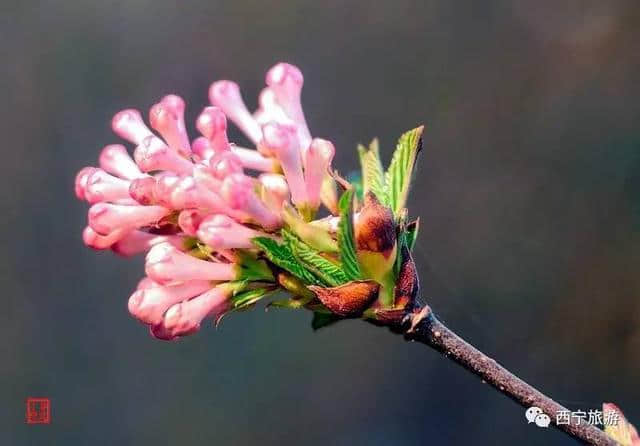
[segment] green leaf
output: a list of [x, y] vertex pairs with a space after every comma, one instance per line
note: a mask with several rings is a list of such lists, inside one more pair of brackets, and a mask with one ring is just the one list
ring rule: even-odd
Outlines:
[[386, 187], [388, 203], [396, 216], [405, 207], [413, 171], [418, 153], [421, 149], [422, 143], [421, 137], [424, 127], [420, 126], [403, 134], [398, 141], [392, 160], [386, 173]]
[[354, 195], [353, 190], [346, 190], [343, 194], [339, 201], [340, 219], [338, 227], [338, 243], [340, 250], [340, 258], [344, 272], [349, 280], [353, 280], [360, 279], [362, 275], [357, 258], [354, 238], [353, 221], [353, 203]]
[[418, 234], [419, 230], [420, 220], [419, 218], [412, 222], [407, 225], [406, 230], [406, 240], [407, 246], [409, 250], [413, 250], [413, 248], [417, 239]]
[[240, 310], [245, 309], [253, 305], [263, 298], [275, 290], [272, 288], [258, 288], [255, 289], [244, 291], [237, 294], [230, 299], [232, 310]]
[[314, 249], [299, 239], [293, 234], [285, 229], [283, 229], [282, 234], [285, 241], [291, 251], [297, 260], [301, 263], [326, 285], [333, 287], [349, 281], [346, 275], [339, 265], [322, 256], [320, 252]]
[[312, 323], [312, 329], [317, 330], [326, 327], [342, 320], [343, 319], [331, 313], [318, 312], [314, 312]]
[[379, 145], [376, 138], [371, 142], [368, 150], [363, 146], [359, 144], [358, 149], [362, 171], [363, 189], [363, 195], [366, 195], [369, 191], [373, 192], [381, 203], [386, 205], [388, 200], [387, 197], [384, 172], [380, 158], [379, 151]]
[[266, 237], [255, 237], [252, 241], [255, 246], [262, 250], [269, 261], [300, 279], [306, 284], [313, 284], [318, 283], [314, 275], [305, 268], [296, 258], [287, 245], [281, 244], [270, 238]]

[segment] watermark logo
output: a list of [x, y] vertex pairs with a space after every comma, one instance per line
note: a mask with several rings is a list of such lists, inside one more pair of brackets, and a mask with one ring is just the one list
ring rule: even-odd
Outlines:
[[[591, 410], [587, 411], [581, 410], [574, 411], [564, 410], [556, 411], [555, 418], [555, 424], [559, 426], [573, 424], [578, 425], [585, 424], [589, 424], [597, 426], [617, 426], [619, 419], [619, 414], [614, 411], [609, 411], [605, 413], [599, 410]], [[529, 424], [534, 423], [539, 427], [547, 428], [551, 422], [551, 418], [538, 407], [532, 406], [525, 411], [525, 417]]]
[[26, 401], [26, 424], [50, 424], [51, 420], [51, 406], [49, 398], [35, 398], [29, 397]]
[[549, 416], [544, 413], [541, 409], [535, 406], [532, 406], [525, 411], [525, 416], [529, 424], [534, 423], [539, 427], [547, 428], [550, 424], [551, 420]]

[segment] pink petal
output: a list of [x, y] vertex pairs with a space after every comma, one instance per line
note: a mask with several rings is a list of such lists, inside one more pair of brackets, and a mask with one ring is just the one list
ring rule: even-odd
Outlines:
[[163, 321], [164, 313], [172, 306], [182, 301], [198, 295], [206, 291], [212, 287], [211, 281], [189, 281], [180, 284], [169, 286], [158, 286], [136, 290], [131, 296], [128, 301], [128, 307], [130, 314], [144, 323], [155, 325], [159, 324]]
[[149, 113], [149, 120], [152, 127], [162, 136], [169, 146], [185, 157], [191, 156], [191, 149], [184, 121], [184, 113], [185, 105], [183, 99], [176, 95], [167, 95], [160, 102], [152, 106]]
[[108, 249], [115, 243], [122, 238], [125, 237], [130, 230], [128, 229], [119, 229], [105, 235], [98, 234], [91, 227], [87, 226], [83, 231], [82, 236], [84, 244], [89, 247], [98, 250]]
[[215, 153], [210, 141], [204, 137], [197, 137], [192, 143], [192, 149], [193, 153], [197, 156], [199, 160], [207, 160], [212, 157]]
[[297, 124], [297, 130], [301, 147], [305, 150], [309, 146], [311, 139], [302, 108], [301, 103], [301, 92], [304, 80], [301, 71], [295, 66], [285, 63], [279, 63], [270, 69], [266, 76], [266, 82], [270, 89], [274, 92], [277, 102], [288, 116]]
[[75, 193], [77, 198], [81, 200], [86, 200], [85, 194], [87, 185], [87, 178], [98, 168], [92, 167], [83, 167], [77, 174], [75, 180]]
[[232, 153], [236, 155], [245, 168], [263, 172], [273, 172], [278, 170], [279, 164], [272, 158], [266, 157], [257, 151], [255, 150], [236, 146], [232, 144], [231, 149]]
[[88, 202], [93, 204], [101, 201], [116, 202], [120, 200], [131, 201], [129, 193], [129, 181], [118, 178], [107, 173], [101, 169], [96, 169], [87, 177], [86, 184], [85, 197]]
[[282, 209], [283, 203], [288, 202], [290, 198], [290, 195], [288, 185], [284, 176], [277, 174], [267, 173], [269, 174], [262, 174], [257, 178], [261, 184], [261, 198], [272, 211], [279, 213]]
[[153, 246], [147, 255], [146, 259], [145, 270], [148, 276], [158, 283], [167, 284], [175, 281], [206, 280], [224, 281], [235, 280], [238, 276], [236, 265], [225, 263], [217, 263], [209, 261], [201, 260], [177, 250], [174, 246], [169, 243], [160, 243]]
[[124, 237], [116, 242], [110, 247], [113, 251], [122, 256], [128, 257], [142, 253], [147, 251], [155, 244], [166, 242], [170, 243], [178, 249], [182, 249], [184, 245], [184, 237], [176, 235], [159, 235], [137, 230], [133, 230]]
[[164, 339], [172, 339], [178, 336], [188, 335], [198, 331], [203, 320], [214, 313], [218, 308], [222, 307], [230, 296], [230, 292], [227, 288], [217, 287], [187, 301], [179, 303], [168, 309], [161, 324], [152, 328], [152, 332], [155, 336]]
[[237, 84], [233, 82], [225, 80], [221, 80], [213, 83], [209, 90], [209, 98], [212, 104], [218, 106], [246, 135], [256, 145], [262, 138], [262, 133], [259, 125], [247, 109], [241, 96], [239, 88]]
[[197, 234], [198, 238], [216, 251], [226, 249], [243, 249], [253, 248], [254, 246], [251, 240], [255, 237], [262, 236], [266, 236], [266, 234], [249, 228], [243, 225], [238, 223], [226, 215], [217, 214], [209, 216], [203, 220], [198, 229]]
[[196, 123], [196, 127], [210, 143], [212, 149], [216, 152], [224, 151], [228, 150], [229, 144], [227, 133], [227, 122], [226, 117], [221, 109], [217, 107], [205, 107], [197, 119]]
[[120, 229], [134, 229], [140, 227], [152, 225], [156, 223], [165, 216], [169, 214], [170, 210], [160, 206], [135, 206], [112, 204], [102, 202], [93, 205], [89, 210], [88, 215], [89, 226], [95, 231], [100, 234], [106, 235]]
[[151, 131], [145, 124], [139, 111], [134, 109], [127, 109], [119, 112], [112, 118], [112, 128], [115, 133], [124, 139], [136, 144], [141, 144], [144, 139], [154, 135]]
[[274, 152], [281, 165], [290, 188], [292, 200], [298, 207], [307, 204], [307, 193], [303, 175], [300, 149], [295, 136], [295, 129], [292, 127], [273, 123], [269, 123], [263, 127], [264, 139], [264, 144]]
[[134, 159], [142, 171], [146, 172], [158, 170], [166, 170], [178, 173], [187, 174], [192, 172], [193, 168], [193, 163], [180, 155], [155, 136], [149, 136], [142, 141], [136, 148], [134, 152]]
[[124, 146], [117, 144], [112, 144], [104, 147], [100, 154], [99, 161], [101, 168], [107, 172], [119, 177], [130, 180], [146, 176], [140, 170], [128, 153]]
[[317, 138], [312, 141], [307, 153], [305, 161], [305, 170], [304, 172], [308, 198], [310, 206], [315, 210], [319, 207], [321, 200], [321, 191], [323, 180], [328, 174], [328, 169], [335, 153], [335, 149], [332, 143], [322, 139]]
[[223, 183], [221, 190], [221, 194], [228, 204], [234, 209], [240, 209], [248, 214], [254, 221], [267, 230], [274, 230], [278, 228], [282, 225], [282, 220], [280, 216], [270, 211], [264, 203], [256, 196], [252, 179], [242, 174], [233, 174], [226, 178]]

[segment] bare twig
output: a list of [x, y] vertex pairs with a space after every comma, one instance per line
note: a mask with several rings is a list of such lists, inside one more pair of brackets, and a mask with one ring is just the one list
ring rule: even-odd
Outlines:
[[[595, 445], [617, 446], [616, 442], [599, 429], [583, 420], [579, 423], [570, 417], [569, 424], [556, 424], [556, 414], [567, 409], [549, 397], [545, 395], [507, 370], [494, 360], [478, 350], [457, 335], [437, 319], [428, 306], [413, 313], [408, 322], [399, 330], [407, 340], [421, 342], [441, 352], [447, 357], [478, 376], [485, 382], [526, 408], [536, 406], [549, 416], [553, 424], [559, 429], [587, 444]], [[397, 331], [400, 327], [392, 327]]]

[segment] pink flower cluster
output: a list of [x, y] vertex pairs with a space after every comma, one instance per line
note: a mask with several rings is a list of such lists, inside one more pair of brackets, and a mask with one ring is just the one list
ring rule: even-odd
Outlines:
[[[186, 131], [184, 117], [185, 102], [177, 95], [165, 96], [149, 110], [149, 129], [138, 110], [128, 109], [117, 113], [112, 120], [113, 132], [135, 146], [132, 159], [124, 145], [115, 144], [104, 147], [99, 158], [99, 167], [85, 167], [76, 175], [75, 188], [77, 197], [90, 203], [87, 226], [83, 233], [84, 244], [96, 249], [110, 249], [119, 254], [129, 256], [146, 252], [145, 275], [128, 301], [128, 308], [132, 315], [149, 326], [153, 335], [161, 339], [172, 339], [197, 331], [204, 319], [221, 313], [234, 290], [233, 282], [245, 278], [238, 250], [252, 248], [251, 238], [258, 236], [277, 237], [277, 231], [283, 225], [282, 208], [292, 203], [302, 214], [313, 215], [322, 203], [332, 211], [336, 208], [335, 188], [328, 174], [335, 147], [328, 141], [311, 137], [301, 105], [302, 75], [297, 67], [279, 62], [266, 75], [266, 86], [260, 95], [258, 108], [253, 114], [246, 108], [237, 84], [226, 80], [214, 82], [209, 89], [210, 106], [204, 108], [196, 120], [196, 127], [202, 136], [191, 141]], [[251, 149], [234, 145], [227, 139], [227, 117], [237, 126], [257, 148]]]

